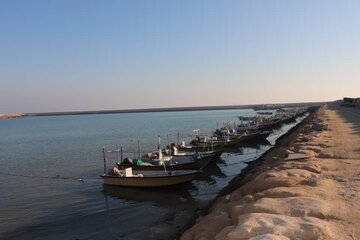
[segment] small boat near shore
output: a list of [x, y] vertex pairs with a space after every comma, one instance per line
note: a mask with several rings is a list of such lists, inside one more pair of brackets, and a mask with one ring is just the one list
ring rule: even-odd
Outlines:
[[151, 188], [160, 187], [168, 187], [179, 186], [184, 185], [192, 181], [195, 177], [200, 171], [198, 170], [176, 170], [166, 169], [165, 164], [161, 169], [153, 170], [148, 169], [146, 170], [135, 170], [131, 167], [122, 168], [118, 165], [108, 170], [106, 164], [106, 152], [104, 146], [103, 150], [104, 172], [101, 176], [104, 185], [120, 186], [127, 187]]
[[223, 152], [223, 146], [221, 145], [217, 146], [211, 145], [210, 141], [206, 144], [200, 145], [187, 144], [184, 142], [180, 144], [176, 144], [176, 146], [180, 151], [185, 152]]
[[165, 149], [159, 149], [155, 152], [150, 152], [144, 155], [137, 159], [132, 159], [128, 158], [122, 159], [118, 161], [117, 166], [122, 169], [129, 167], [131, 167], [135, 170], [161, 170], [165, 168], [172, 170], [198, 170], [203, 168], [207, 165], [214, 160], [219, 158], [223, 151], [191, 152], [179, 152], [178, 149], [174, 144]]
[[262, 141], [266, 140], [268, 136], [273, 132], [271, 131], [247, 131], [249, 132], [244, 132], [240, 139], [240, 142], [251, 141]]
[[117, 163], [117, 166], [121, 169], [131, 167], [135, 170], [162, 170], [165, 168], [171, 170], [198, 170], [203, 168], [211, 162], [216, 155], [201, 156], [197, 156], [168, 156], [168, 158], [142, 159], [141, 160], [135, 159], [133, 160], [128, 158], [124, 159], [121, 163]]
[[194, 152], [184, 151], [179, 151], [178, 146], [177, 148], [176, 144], [172, 144], [171, 146], [172, 152], [170, 152], [171, 156], [172, 156], [176, 159], [178, 157], [191, 157], [195, 159], [198, 159], [210, 157], [210, 162], [211, 162], [219, 158], [224, 151], [223, 149], [218, 150], [206, 151], [198, 151]]
[[184, 185], [191, 182], [200, 171], [194, 170], [186, 170], [166, 171], [162, 170], [158, 171], [132, 171], [132, 168], [125, 168], [127, 169], [117, 171], [112, 174], [105, 174], [101, 175], [104, 185], [120, 186], [127, 187], [149, 188], [166, 187], [172, 187]]

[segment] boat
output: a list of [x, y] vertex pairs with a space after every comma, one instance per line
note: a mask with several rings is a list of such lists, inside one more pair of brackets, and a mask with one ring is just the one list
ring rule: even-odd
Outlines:
[[252, 131], [244, 132], [240, 139], [241, 142], [248, 141], [257, 141], [266, 140], [266, 138], [273, 132], [271, 131], [263, 131], [255, 130], [257, 131]]
[[172, 148], [173, 148], [172, 156], [193, 156], [198, 158], [199, 157], [203, 157], [212, 156], [211, 161], [215, 160], [220, 157], [223, 152], [223, 150], [222, 149], [218, 150], [208, 151], [192, 152], [186, 151], [179, 151], [179, 150], [176, 144], [173, 144]]
[[118, 167], [122, 169], [129, 167], [131, 167], [135, 170], [160, 170], [165, 168], [173, 170], [197, 170], [203, 168], [211, 162], [219, 158], [223, 151], [191, 152], [179, 152], [178, 148], [173, 143], [171, 146], [161, 150], [159, 145], [158, 151], [154, 152], [150, 152], [137, 159], [132, 159], [128, 158], [122, 159], [117, 163]]
[[135, 170], [161, 170], [165, 169], [174, 170], [197, 170], [201, 169], [211, 162], [216, 155], [209, 155], [205, 156], [196, 155], [192, 156], [168, 156], [162, 157], [162, 156], [154, 158], [145, 158], [137, 159], [131, 160], [133, 159], [126, 158], [116, 165], [121, 169], [123, 169], [131, 167]]
[[[182, 141], [181, 145], [177, 144], [176, 147], [182, 151], [186, 152], [205, 151], [222, 151], [226, 147], [231, 147], [239, 143], [239, 138], [241, 137], [241, 133], [239, 134], [233, 127], [225, 126], [222, 128], [218, 129], [210, 135], [208, 134], [202, 134], [198, 133], [192, 141], [187, 145]], [[194, 130], [197, 131], [199, 130]]]
[[104, 147], [102, 151], [103, 153], [104, 168], [104, 172], [101, 176], [104, 185], [120, 186], [127, 187], [137, 187], [141, 188], [160, 187], [166, 187], [179, 186], [191, 182], [200, 171], [198, 170], [174, 170], [166, 169], [165, 164], [161, 170], [147, 170], [143, 171], [135, 170], [131, 167], [123, 168], [119, 168], [119, 166], [116, 166], [107, 171], [106, 160], [106, 152]]
[[217, 146], [211, 145], [211, 143], [209, 142], [205, 144], [201, 145], [186, 144], [185, 142], [180, 143], [182, 144], [178, 144], [176, 145], [179, 150], [183, 152], [211, 152], [209, 151], [216, 152], [223, 152], [223, 147], [225, 146], [221, 145]]
[[257, 114], [262, 115], [271, 115], [274, 113], [270, 111], [256, 111]]
[[235, 129], [235, 125], [233, 128], [228, 122], [228, 124], [224, 124], [224, 127], [215, 130], [212, 135], [197, 135], [195, 139], [191, 142], [192, 145], [205, 147], [210, 145], [212, 147], [230, 147], [235, 145], [239, 143], [239, 139], [241, 138], [242, 133], [240, 133]]
[[109, 173], [101, 175], [104, 185], [120, 186], [125, 187], [150, 188], [168, 187], [172, 187], [184, 185], [191, 182], [200, 171], [196, 170], [186, 170], [166, 171], [162, 170], [154, 171], [133, 171], [131, 167], [121, 170], [114, 166], [112, 174]]

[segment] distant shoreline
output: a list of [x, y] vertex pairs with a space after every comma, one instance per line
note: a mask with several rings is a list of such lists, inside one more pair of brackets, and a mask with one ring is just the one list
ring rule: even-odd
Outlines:
[[264, 104], [242, 105], [237, 105], [215, 106], [208, 106], [186, 107], [157, 108], [135, 109], [110, 110], [79, 111], [57, 112], [30, 113], [18, 113], [4, 114], [0, 114], [0, 118], [17, 118], [21, 117], [44, 116], [52, 116], [75, 115], [79, 115], [102, 114], [127, 113], [135, 113], [158, 112], [164, 112], [187, 111], [195, 111], [218, 110], [245, 109], [253, 108], [259, 110], [263, 109], [267, 109], [283, 107], [294, 107], [307, 106], [320, 105], [325, 102], [311, 102], [309, 103], [296, 103], [274, 104]]

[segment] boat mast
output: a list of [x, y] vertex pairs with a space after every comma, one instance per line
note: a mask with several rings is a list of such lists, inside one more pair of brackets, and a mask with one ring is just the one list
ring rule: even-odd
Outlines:
[[106, 165], [106, 161], [105, 150], [105, 146], [104, 146], [102, 151], [103, 153], [104, 167], [104, 175], [106, 175], [106, 168], [107, 170]]
[[139, 151], [138, 159], [141, 159], [141, 155], [140, 146], [140, 140], [138, 140], [138, 153]]
[[162, 153], [160, 149], [160, 137], [158, 134], [158, 147], [159, 161], [161, 161], [163, 164], [164, 170], [166, 174], [166, 166], [165, 166], [166, 164], [163, 158]]
[[122, 165], [123, 159], [123, 148], [124, 147], [120, 146], [120, 151], [121, 163]]
[[119, 148], [117, 144], [115, 147], [116, 148], [117, 158], [117, 163], [119, 163]]
[[160, 150], [160, 136], [158, 134], [158, 145], [157, 146], [159, 152]]

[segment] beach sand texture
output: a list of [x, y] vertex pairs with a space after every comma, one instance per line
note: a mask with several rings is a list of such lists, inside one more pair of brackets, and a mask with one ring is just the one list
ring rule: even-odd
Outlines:
[[[263, 163], [249, 172], [241, 181], [241, 187], [227, 195], [218, 198], [207, 215], [199, 218], [194, 225], [182, 235], [181, 240], [196, 239], [200, 240], [213, 239], [295, 239], [360, 239], [360, 109], [341, 107], [337, 101], [319, 109], [305, 121], [303, 125], [281, 142], [277, 148], [267, 155]], [[286, 160], [295, 153], [305, 153], [310, 158]]]

